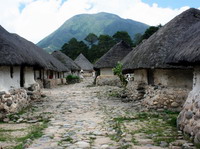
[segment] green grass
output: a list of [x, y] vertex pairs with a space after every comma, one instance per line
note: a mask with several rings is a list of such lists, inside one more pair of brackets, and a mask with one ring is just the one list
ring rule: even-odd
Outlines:
[[[114, 117], [113, 119], [113, 123], [112, 127], [115, 131], [116, 133], [109, 136], [111, 139], [117, 142], [119, 141], [123, 138], [122, 134], [125, 132], [131, 134], [132, 138], [131, 142], [136, 145], [140, 144], [139, 143], [135, 137], [134, 139], [134, 135], [140, 133], [144, 133], [147, 138], [153, 140], [154, 144], [159, 146], [161, 141], [163, 141], [169, 144], [170, 143], [176, 140], [178, 136], [177, 133], [176, 125], [176, 121], [178, 114], [179, 113], [169, 111], [165, 111], [161, 113], [151, 112], [146, 112], [129, 114], [129, 116], [118, 117]], [[125, 124], [129, 123], [131, 124], [132, 122], [136, 122], [135, 124], [140, 127], [137, 129], [133, 131], [125, 128]]]
[[29, 128], [30, 130], [28, 134], [26, 136], [19, 138], [15, 139], [19, 142], [23, 142], [28, 139], [33, 139], [31, 140], [39, 138], [43, 135], [43, 131], [46, 127], [47, 129], [47, 123], [45, 122], [41, 124], [38, 124], [34, 125]]

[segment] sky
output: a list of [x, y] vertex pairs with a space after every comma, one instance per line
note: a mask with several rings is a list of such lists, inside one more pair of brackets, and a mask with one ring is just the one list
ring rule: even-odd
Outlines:
[[39, 42], [39, 41], [50, 34], [58, 28], [67, 20], [75, 15], [85, 13], [91, 14], [101, 12], [105, 12], [117, 14], [121, 17], [126, 19], [130, 19], [148, 24], [149, 25], [153, 25], [155, 26], [160, 24], [164, 25], [169, 21], [182, 12], [190, 8], [191, 7], [200, 9], [200, 0], [0, 0], [0, 25], [10, 32], [19, 34], [21, 36], [35, 43]]

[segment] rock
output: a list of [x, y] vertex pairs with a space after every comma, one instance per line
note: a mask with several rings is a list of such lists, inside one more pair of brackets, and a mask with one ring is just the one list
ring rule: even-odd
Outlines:
[[4, 98], [8, 98], [12, 96], [10, 94], [6, 94], [5, 93]]
[[200, 132], [199, 132], [195, 135], [194, 142], [196, 144], [200, 144]]
[[0, 96], [4, 95], [5, 94], [7, 93], [4, 91], [0, 91]]
[[27, 91], [27, 95], [33, 95], [33, 92], [31, 91]]
[[164, 141], [161, 141], [160, 144], [161, 147], [167, 147], [168, 145], [168, 143]]
[[89, 149], [90, 148], [90, 144], [86, 142], [82, 141], [80, 141], [75, 144], [80, 148], [85, 149]]
[[10, 121], [10, 119], [9, 118], [5, 118], [4, 117], [3, 122], [7, 122], [6, 123]]
[[176, 102], [172, 102], [171, 105], [172, 108], [176, 108], [180, 105]]
[[103, 145], [102, 144], [101, 149], [109, 149], [109, 145]]
[[47, 96], [45, 94], [41, 94], [41, 97], [44, 98]]
[[191, 111], [187, 111], [185, 114], [186, 119], [191, 119], [193, 116], [193, 112]]
[[191, 149], [190, 145], [188, 143], [184, 143], [182, 146], [182, 149]]
[[12, 100], [8, 99], [6, 102], [7, 106], [9, 106], [9, 108], [12, 104], [13, 103]]

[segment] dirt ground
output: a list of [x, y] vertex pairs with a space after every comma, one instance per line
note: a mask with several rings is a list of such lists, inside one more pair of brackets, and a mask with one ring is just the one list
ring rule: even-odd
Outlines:
[[62, 86], [52, 89], [43, 89], [43, 93], [47, 96], [42, 99], [33, 103], [32, 106], [17, 114], [9, 116], [4, 122], [0, 124], [0, 147], [5, 148], [10, 148], [19, 149], [23, 148], [34, 149], [163, 149], [167, 148], [176, 149], [191, 149], [195, 148], [192, 143], [185, 140], [180, 131], [177, 131], [175, 124], [177, 114], [170, 111], [160, 112], [147, 112], [139, 103], [126, 102], [122, 102], [119, 97], [119, 93], [122, 89], [117, 87], [105, 86], [92, 86], [92, 78], [86, 78], [80, 83]]

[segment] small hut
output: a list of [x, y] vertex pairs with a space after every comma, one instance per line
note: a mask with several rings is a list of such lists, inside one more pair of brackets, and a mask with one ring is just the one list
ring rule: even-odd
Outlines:
[[23, 47], [22, 50], [27, 49], [30, 51], [30, 49], [33, 51], [30, 57], [34, 54], [42, 59], [45, 64], [46, 65], [42, 68], [35, 66], [34, 69], [34, 79], [39, 83], [41, 87], [50, 88], [54, 87], [61, 84], [65, 84], [64, 73], [69, 71], [70, 70], [59, 61], [51, 55], [31, 42], [15, 34], [13, 34], [14, 37], [17, 42], [18, 42], [19, 46]]
[[81, 69], [83, 73], [83, 76], [92, 76], [92, 72], [94, 71], [93, 68], [93, 64], [81, 53], [74, 61]]
[[142, 43], [131, 52], [127, 56], [123, 61], [123, 69], [124, 73], [134, 69], [134, 81], [130, 88], [136, 96], [133, 98], [137, 99], [141, 99], [145, 97], [144, 104], [149, 108], [169, 109], [174, 110], [181, 110], [183, 104], [186, 98], [189, 91], [192, 87], [192, 69], [186, 67], [178, 66], [174, 66], [170, 65], [165, 62], [166, 58], [177, 48], [176, 45], [178, 43], [182, 43], [186, 32], [188, 28], [199, 21], [200, 15], [199, 10], [195, 9], [189, 9], [176, 17], [162, 27], [148, 39]]
[[177, 120], [178, 126], [178, 128], [188, 135], [193, 139], [196, 144], [200, 145], [200, 128], [199, 124], [200, 120], [200, 17], [200, 11], [198, 10], [193, 10], [198, 12], [199, 15], [195, 15], [199, 20], [198, 22], [194, 23], [194, 25], [191, 25], [187, 32], [185, 32], [183, 42], [176, 45], [177, 48], [170, 54], [166, 61], [167, 62], [174, 65], [189, 66], [193, 67], [194, 68], [193, 77], [193, 88], [190, 92], [184, 105], [182, 111], [181, 111]]
[[118, 77], [114, 76], [112, 69], [117, 65], [117, 63], [121, 61], [132, 49], [132, 48], [123, 41], [121, 41], [115, 45], [106, 53], [96, 62], [94, 66], [94, 70], [97, 72], [95, 73], [100, 75], [97, 78], [97, 84], [100, 85], [112, 85], [117, 86], [115, 85], [120, 85], [120, 81], [119, 81]]
[[[33, 96], [29, 96], [27, 93], [33, 91], [32, 95], [34, 94], [39, 96], [39, 85], [35, 82], [34, 77], [33, 69], [34, 67], [38, 67], [42, 68], [46, 65], [45, 63], [40, 56], [35, 53], [31, 49], [27, 49], [22, 46], [16, 39], [16, 35], [8, 33], [1, 25], [0, 27], [0, 93], [1, 97], [0, 106], [0, 115], [7, 113], [16, 112], [20, 110], [28, 105], [30, 100], [33, 99]], [[26, 91], [29, 87], [31, 91]]]
[[[81, 68], [70, 58], [66, 55], [60, 51], [54, 51], [52, 54], [53, 58], [54, 57], [66, 66], [70, 71], [69, 73], [71, 73], [71, 74], [79, 76], [79, 75]], [[65, 75], [66, 76], [68, 73], [65, 74]]]
[[[49, 56], [49, 54], [47, 53], [43, 55], [43, 50], [37, 47], [37, 46], [21, 37], [15, 34], [8, 33], [1, 25], [0, 28], [0, 77], [0, 93], [1, 97], [0, 106], [0, 114], [16, 112], [27, 106], [30, 102], [30, 101], [40, 97], [40, 88], [39, 84], [35, 81], [34, 70], [37, 69], [48, 69], [55, 70], [55, 67], [58, 66], [54, 60], [50, 65], [43, 56]], [[64, 71], [66, 70], [65, 66], [60, 63], [62, 66], [56, 69]]]

